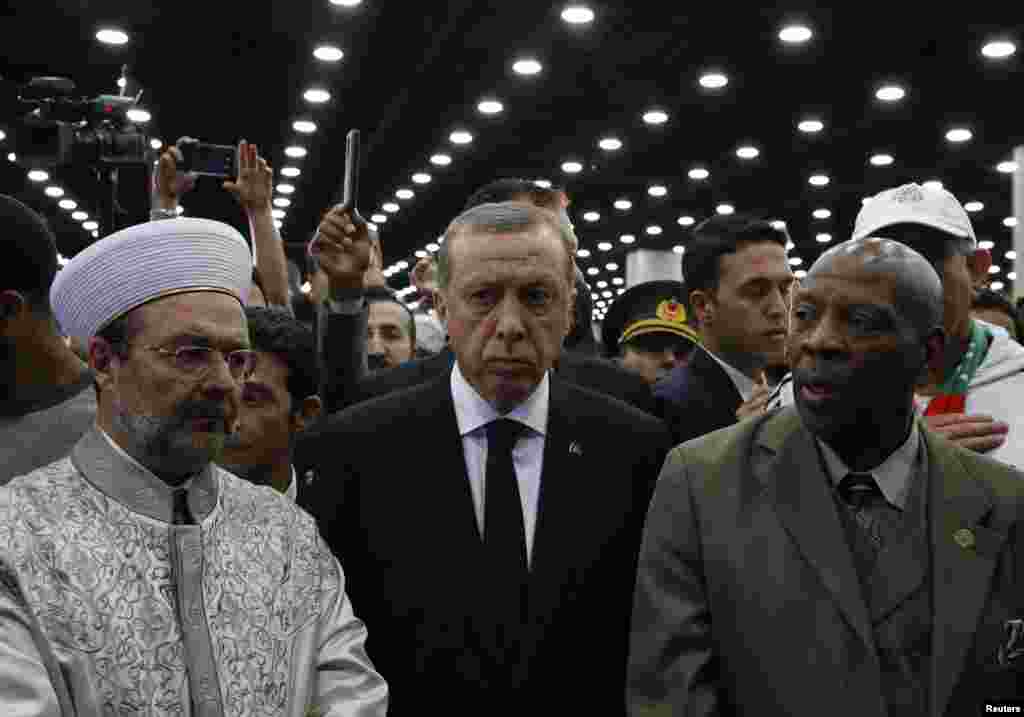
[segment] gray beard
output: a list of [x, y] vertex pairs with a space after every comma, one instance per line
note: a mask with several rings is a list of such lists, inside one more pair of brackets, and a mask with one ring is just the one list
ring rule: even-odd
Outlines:
[[209, 463], [218, 459], [223, 450], [224, 434], [195, 435], [188, 424], [191, 419], [180, 410], [170, 417], [159, 417], [144, 415], [135, 415], [115, 410], [113, 420], [115, 430], [125, 437], [128, 445], [121, 446], [128, 454], [168, 484], [178, 485], [199, 472]]

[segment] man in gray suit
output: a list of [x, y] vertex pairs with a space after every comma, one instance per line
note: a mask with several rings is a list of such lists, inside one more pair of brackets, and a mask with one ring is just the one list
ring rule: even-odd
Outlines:
[[667, 458], [648, 514], [636, 586], [627, 694], [631, 715], [755, 715], [759, 717], [971, 715], [1021, 696], [1024, 655], [1024, 474], [955, 445], [924, 429], [914, 416], [913, 387], [942, 368], [942, 291], [938, 277], [924, 257], [886, 238], [843, 243], [821, 256], [794, 297], [789, 353], [793, 366], [796, 404], [678, 446]]

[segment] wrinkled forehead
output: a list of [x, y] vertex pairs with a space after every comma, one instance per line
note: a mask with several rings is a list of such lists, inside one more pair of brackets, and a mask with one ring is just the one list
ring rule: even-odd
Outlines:
[[171, 337], [186, 334], [214, 342], [248, 343], [247, 323], [243, 307], [236, 297], [221, 292], [202, 291], [177, 294], [156, 300], [139, 307], [132, 312], [132, 319], [140, 322], [142, 332], [154, 338]]

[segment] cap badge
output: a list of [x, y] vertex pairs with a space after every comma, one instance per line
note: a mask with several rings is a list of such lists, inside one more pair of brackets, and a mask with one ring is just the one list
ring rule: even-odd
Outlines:
[[656, 316], [660, 319], [671, 323], [686, 324], [686, 312], [684, 306], [675, 300], [669, 299], [659, 303], [656, 310]]
[[920, 202], [925, 200], [925, 196], [923, 191], [920, 186], [913, 184], [909, 184], [899, 188], [892, 194], [891, 199], [896, 202], [906, 203], [911, 202]]

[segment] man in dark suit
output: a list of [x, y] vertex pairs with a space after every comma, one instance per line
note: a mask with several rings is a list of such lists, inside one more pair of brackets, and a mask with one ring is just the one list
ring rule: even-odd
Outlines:
[[524, 202], [475, 206], [451, 223], [440, 255], [438, 309], [447, 322], [455, 366], [423, 384], [352, 407], [332, 417], [314, 442], [306, 445], [307, 459], [319, 468], [310, 503], [327, 541], [344, 562], [353, 601], [374, 637], [368, 648], [391, 686], [391, 715], [417, 714], [430, 705], [472, 715], [537, 710], [552, 714], [624, 714], [626, 652], [635, 568], [644, 514], [671, 438], [660, 421], [607, 396], [570, 384], [551, 371], [570, 323], [573, 267], [567, 226], [554, 215]]
[[785, 229], [776, 229], [771, 223], [739, 215], [716, 216], [697, 226], [682, 258], [683, 275], [689, 294], [689, 303], [697, 318], [703, 345], [694, 350], [687, 365], [676, 368], [653, 388], [658, 412], [666, 419], [676, 441], [680, 443], [737, 422], [740, 406], [766, 400], [769, 393], [763, 371], [766, 366], [784, 360], [788, 296], [793, 277], [785, 254], [788, 237]]
[[947, 442], [914, 418], [914, 387], [942, 370], [942, 285], [928, 261], [911, 249], [888, 239], [865, 239], [843, 243], [821, 256], [794, 297], [789, 355], [793, 363], [797, 407], [784, 408], [677, 447], [666, 461], [647, 521], [637, 583], [629, 673], [629, 702], [632, 715], [754, 715], [766, 717], [924, 715], [932, 717], [985, 714], [984, 704], [1019, 697], [1024, 671], [1024, 474]]

